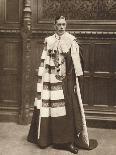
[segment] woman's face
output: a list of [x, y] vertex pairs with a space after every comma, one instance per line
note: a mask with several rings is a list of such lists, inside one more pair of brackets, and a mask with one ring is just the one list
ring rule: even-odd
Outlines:
[[56, 22], [55, 27], [57, 34], [60, 35], [64, 34], [64, 33], [66, 29], [66, 20], [64, 19], [58, 19]]

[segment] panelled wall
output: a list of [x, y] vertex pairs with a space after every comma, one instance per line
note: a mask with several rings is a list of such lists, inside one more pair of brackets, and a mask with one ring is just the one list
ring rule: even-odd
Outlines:
[[14, 121], [18, 121], [18, 116], [21, 103], [20, 98], [21, 100], [21, 62], [22, 58], [21, 41], [19, 33], [20, 31], [20, 25], [22, 17], [22, 13], [23, 1], [21, 0], [0, 0], [0, 121], [7, 121], [11, 120]]
[[[37, 71], [40, 63], [40, 58], [42, 51], [44, 38], [54, 33], [53, 21], [54, 17], [60, 14], [66, 16], [68, 24], [67, 29], [69, 32], [76, 36], [79, 43], [82, 48], [84, 59], [84, 78], [82, 82], [81, 88], [86, 117], [88, 121], [94, 120], [98, 121], [100, 120], [109, 122], [109, 124], [116, 121], [116, 97], [115, 93], [116, 87], [116, 21], [116, 4], [115, 0], [110, 1], [108, 0], [88, 0], [84, 1], [78, 0], [53, 0], [55, 1], [49, 0], [0, 0], [0, 81], [1, 85], [0, 92], [0, 116], [0, 120], [3, 121], [8, 119], [14, 121], [19, 121], [24, 124], [30, 120], [32, 115], [34, 99], [36, 90], [37, 75]], [[22, 31], [22, 22], [24, 19], [24, 11], [26, 12], [25, 19], [32, 13], [30, 23], [27, 23], [27, 29], [24, 27]], [[25, 43], [27, 48], [25, 50]], [[27, 7], [29, 9], [24, 9]]]
[[[110, 39], [106, 40], [105, 36], [103, 39], [103, 40], [97, 38], [97, 40], [94, 39], [87, 41], [87, 43], [84, 42], [84, 45], [82, 42], [84, 56], [85, 60], [85, 73], [83, 89], [83, 97], [86, 111], [86, 115], [88, 118], [89, 119], [110, 120], [114, 120], [115, 122], [115, 116], [116, 112], [115, 107], [116, 109], [115, 90], [116, 83], [115, 76], [115, 72], [114, 67], [115, 63], [116, 53], [115, 54], [116, 48], [115, 41]], [[87, 66], [86, 64], [87, 62]]]

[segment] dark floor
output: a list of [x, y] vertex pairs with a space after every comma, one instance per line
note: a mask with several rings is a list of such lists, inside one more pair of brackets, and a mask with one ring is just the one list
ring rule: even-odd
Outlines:
[[[71, 153], [67, 151], [60, 150], [56, 150], [50, 147], [46, 149], [42, 150], [40, 149], [35, 145], [28, 142], [27, 143], [26, 137], [28, 133], [29, 128], [29, 124], [28, 126], [20, 125], [15, 124], [17, 123], [0, 123], [0, 155], [71, 155]], [[91, 138], [97, 139], [99, 144], [97, 148], [93, 150], [89, 151], [85, 150], [79, 150], [79, 151], [78, 155], [116, 155], [116, 130], [108, 129], [90, 128], [88, 128], [89, 136]]]

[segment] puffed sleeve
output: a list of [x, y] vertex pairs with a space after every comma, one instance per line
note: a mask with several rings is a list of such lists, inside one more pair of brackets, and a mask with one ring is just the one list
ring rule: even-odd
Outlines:
[[71, 48], [71, 54], [74, 66], [75, 70], [75, 72], [76, 76], [80, 76], [83, 75], [82, 65], [81, 64], [81, 60], [79, 52], [79, 47], [78, 43], [74, 40], [73, 40]]

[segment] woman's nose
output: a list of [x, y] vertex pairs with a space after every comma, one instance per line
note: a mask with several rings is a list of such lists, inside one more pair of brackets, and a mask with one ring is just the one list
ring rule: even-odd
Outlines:
[[63, 29], [63, 26], [61, 24], [61, 29]]

